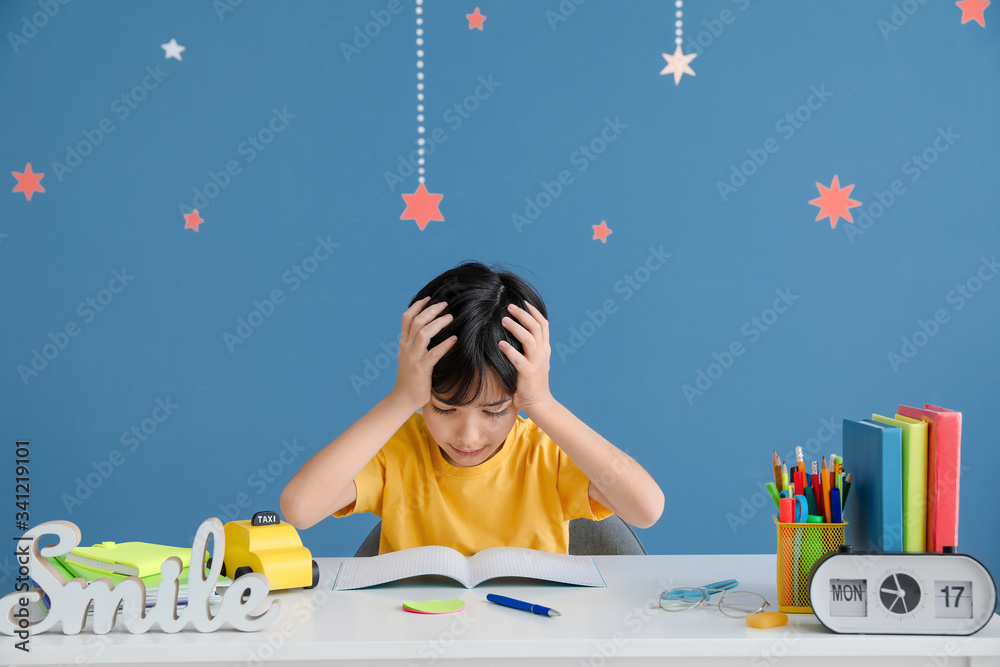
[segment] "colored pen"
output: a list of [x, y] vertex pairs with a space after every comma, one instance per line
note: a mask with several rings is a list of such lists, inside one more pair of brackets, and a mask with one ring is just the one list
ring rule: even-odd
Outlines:
[[813, 474], [813, 486], [814, 498], [817, 510], [815, 514], [822, 516], [823, 515], [822, 492], [821, 479], [819, 474]]
[[822, 484], [822, 496], [823, 512], [826, 522], [831, 522], [830, 494], [830, 478], [829, 469], [827, 465], [826, 459], [823, 459], [821, 469], [820, 476]]
[[806, 487], [804, 491], [805, 491], [805, 496], [807, 500], [810, 515], [818, 515], [818, 506], [816, 501], [815, 490], [813, 487]]
[[534, 604], [503, 596], [492, 594], [487, 594], [487, 600], [496, 604], [542, 615], [554, 617], [561, 616], [560, 612], [554, 610], [550, 608]]
[[777, 509], [780, 509], [780, 496], [776, 486], [774, 483], [769, 482], [765, 484], [765, 486], [769, 493]]
[[842, 507], [840, 495], [841, 493], [840, 489], [835, 488], [831, 490], [831, 523], [842, 523]]
[[665, 591], [670, 593], [672, 599], [683, 598], [700, 598], [705, 592], [710, 597], [720, 591], [728, 590], [737, 587], [739, 584], [738, 580], [732, 579], [703, 585], [692, 590], [684, 591], [677, 590]]
[[793, 498], [785, 497], [780, 499], [779, 518], [779, 522], [784, 523], [794, 523], [794, 504], [795, 502]]

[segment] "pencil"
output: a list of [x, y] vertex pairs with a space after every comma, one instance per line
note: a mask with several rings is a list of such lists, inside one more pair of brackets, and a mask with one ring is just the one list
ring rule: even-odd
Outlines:
[[[814, 487], [814, 497], [817, 504], [817, 514], [821, 516], [825, 516], [825, 507], [823, 489], [823, 482], [822, 477], [817, 473], [813, 473]], [[813, 462], [814, 467], [817, 465]]]
[[782, 464], [782, 485], [781, 490], [789, 490], [788, 480], [789, 480], [787, 464]]
[[781, 486], [781, 479], [780, 460], [775, 450], [774, 449], [772, 465], [774, 477], [775, 486], [780, 492]]
[[830, 482], [829, 469], [826, 460], [823, 458], [821, 469], [821, 477], [823, 488], [822, 492], [824, 504], [824, 516], [827, 523], [831, 522], [830, 491]]

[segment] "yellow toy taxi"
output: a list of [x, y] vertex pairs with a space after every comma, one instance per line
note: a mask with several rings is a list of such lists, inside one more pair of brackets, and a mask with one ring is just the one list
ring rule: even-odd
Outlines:
[[309, 549], [304, 547], [296, 530], [291, 524], [281, 521], [275, 511], [256, 512], [250, 520], [231, 521], [225, 524], [225, 549], [222, 574], [236, 579], [245, 574], [252, 572], [264, 574], [270, 583], [270, 590], [290, 589], [299, 587], [310, 589], [318, 586], [320, 574], [318, 564], [312, 559]]

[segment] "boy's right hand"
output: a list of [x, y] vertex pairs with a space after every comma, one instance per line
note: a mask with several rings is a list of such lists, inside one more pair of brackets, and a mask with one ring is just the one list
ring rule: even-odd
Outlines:
[[447, 302], [441, 302], [425, 307], [431, 297], [428, 296], [413, 303], [402, 316], [402, 325], [397, 380], [392, 392], [412, 405], [414, 411], [420, 408], [430, 401], [432, 372], [435, 365], [457, 341], [457, 336], [451, 336], [428, 351], [429, 341], [453, 320], [452, 314], [439, 315], [447, 306]]

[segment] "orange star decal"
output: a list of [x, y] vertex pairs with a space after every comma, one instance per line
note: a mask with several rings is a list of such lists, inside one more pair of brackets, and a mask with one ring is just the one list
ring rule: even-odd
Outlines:
[[469, 29], [477, 28], [481, 31], [483, 31], [483, 23], [487, 17], [481, 14], [479, 7], [476, 7], [474, 13], [465, 15], [469, 22]]
[[199, 232], [199, 225], [205, 221], [199, 215], [198, 209], [194, 209], [192, 213], [184, 215], [185, 221], [185, 229], [192, 228], [195, 232]]
[[607, 236], [614, 232], [607, 227], [606, 221], [602, 220], [601, 225], [592, 225], [594, 232], [593, 240], [600, 239], [602, 243], [606, 243]]
[[817, 182], [816, 184], [821, 196], [808, 202], [821, 208], [815, 220], [819, 220], [825, 217], [829, 217], [831, 221], [831, 229], [835, 228], [838, 218], [842, 217], [853, 224], [853, 219], [848, 208], [860, 206], [861, 202], [848, 198], [855, 185], [851, 184], [844, 188], [840, 188], [838, 175], [834, 175], [830, 189]]
[[955, 3], [962, 11], [962, 18], [961, 23], [964, 24], [972, 20], [976, 20], [982, 27], [986, 27], [983, 15], [984, 9], [991, 4], [990, 0], [960, 0]]
[[40, 181], [45, 173], [33, 173], [31, 163], [27, 163], [24, 173], [11, 172], [18, 184], [13, 188], [12, 192], [22, 192], [25, 194], [27, 201], [31, 201], [34, 192], [40, 192], [44, 193], [45, 189], [40, 185]]
[[422, 232], [430, 220], [445, 221], [440, 211], [439, 206], [444, 194], [434, 194], [427, 191], [425, 184], [421, 183], [414, 194], [401, 194], [407, 206], [400, 218], [402, 220], [414, 220]]

